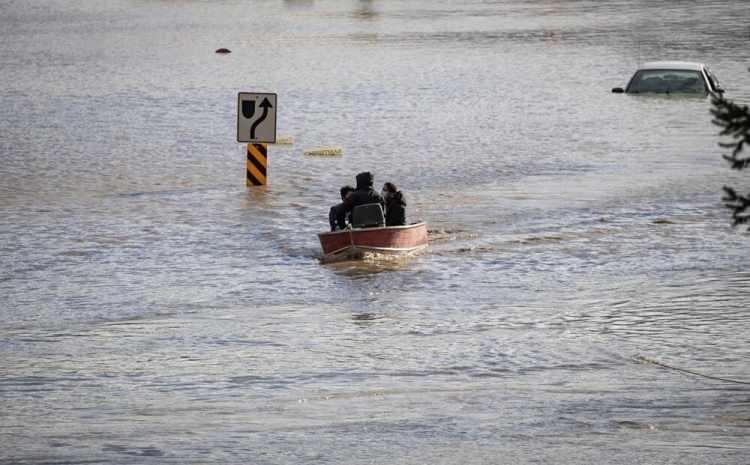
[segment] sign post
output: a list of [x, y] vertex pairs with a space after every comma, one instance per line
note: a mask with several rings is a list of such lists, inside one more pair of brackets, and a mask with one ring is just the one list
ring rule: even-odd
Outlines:
[[267, 143], [276, 143], [276, 119], [277, 93], [260, 93], [240, 92], [238, 96], [237, 129], [237, 141], [247, 143], [246, 182], [247, 187], [253, 186], [266, 185], [268, 176], [267, 149]]
[[246, 186], [250, 187], [254, 186], [267, 185], [267, 144], [255, 144], [247, 143], [247, 150], [246, 173]]

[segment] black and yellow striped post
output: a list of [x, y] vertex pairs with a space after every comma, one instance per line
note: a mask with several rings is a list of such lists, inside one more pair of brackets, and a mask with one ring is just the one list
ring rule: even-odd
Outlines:
[[265, 185], [267, 184], [267, 144], [251, 143], [247, 143], [247, 150], [246, 175], [246, 184], [248, 187]]

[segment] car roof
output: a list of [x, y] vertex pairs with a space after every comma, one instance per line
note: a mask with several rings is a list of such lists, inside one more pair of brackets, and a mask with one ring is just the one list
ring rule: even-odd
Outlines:
[[638, 68], [641, 69], [661, 69], [684, 70], [694, 70], [699, 71], [704, 68], [704, 64], [695, 62], [669, 61], [655, 61], [645, 63]]

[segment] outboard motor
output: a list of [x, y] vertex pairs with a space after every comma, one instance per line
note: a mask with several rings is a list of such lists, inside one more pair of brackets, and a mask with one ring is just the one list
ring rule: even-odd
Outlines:
[[352, 214], [352, 227], [355, 228], [381, 227], [385, 225], [385, 219], [382, 207], [379, 203], [371, 203], [354, 207]]

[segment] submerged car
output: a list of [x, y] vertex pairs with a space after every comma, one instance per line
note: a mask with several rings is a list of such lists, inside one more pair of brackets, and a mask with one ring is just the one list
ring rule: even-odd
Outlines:
[[645, 94], [681, 94], [704, 95], [710, 94], [721, 95], [724, 91], [715, 76], [706, 65], [701, 63], [670, 61], [662, 62], [648, 62], [639, 67], [625, 88], [617, 87], [612, 89], [612, 93]]

